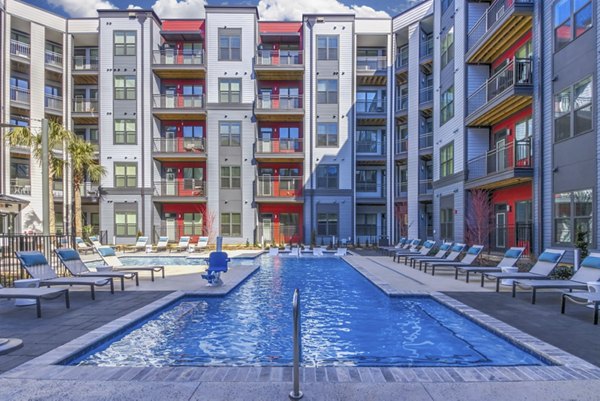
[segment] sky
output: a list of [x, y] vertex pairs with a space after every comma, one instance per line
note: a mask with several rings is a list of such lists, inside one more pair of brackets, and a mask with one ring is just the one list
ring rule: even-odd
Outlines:
[[212, 1], [200, 0], [21, 0], [64, 16], [71, 17], [92, 17], [96, 16], [95, 10], [100, 9], [152, 8], [162, 18], [204, 18], [204, 12], [203, 6], [207, 3], [211, 5], [234, 4], [257, 5], [261, 20], [300, 20], [303, 13], [344, 13], [353, 12], [361, 17], [370, 17], [393, 16], [424, 0], [236, 0], [230, 1], [216, 0]]

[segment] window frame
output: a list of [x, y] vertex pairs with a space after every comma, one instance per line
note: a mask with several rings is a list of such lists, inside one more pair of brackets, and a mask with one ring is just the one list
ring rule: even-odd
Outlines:
[[[338, 122], [318, 122], [316, 128], [316, 143], [315, 147], [320, 148], [337, 148], [339, 145], [339, 126]], [[334, 134], [325, 128], [335, 127], [335, 139], [334, 143], [329, 141], [334, 137]], [[319, 139], [325, 137], [325, 141], [323, 144]], [[325, 132], [320, 132], [321, 128], [325, 129]]]
[[[113, 142], [116, 146], [117, 144], [124, 145], [137, 145], [137, 119], [115, 119], [113, 124], [114, 128]], [[117, 128], [117, 123], [123, 123], [124, 131], [119, 131]], [[133, 131], [127, 129], [128, 124], [133, 123]], [[120, 135], [122, 135], [122, 140], [118, 140]], [[133, 136], [133, 141], [130, 141], [131, 135]]]
[[[114, 30], [113, 33], [113, 56], [136, 56], [137, 36], [137, 31], [127, 30]], [[123, 35], [123, 43], [117, 43], [117, 37]], [[127, 42], [128, 37], [133, 37], [133, 42]], [[118, 49], [123, 49], [121, 55]]]
[[[317, 35], [316, 40], [317, 56], [317, 60], [322, 61], [337, 61], [339, 58], [339, 35]], [[323, 38], [326, 42], [325, 48], [319, 47], [319, 40]], [[335, 46], [332, 46], [331, 41], [335, 40]], [[321, 51], [324, 51], [324, 54], [321, 54]]]
[[445, 240], [453, 240], [454, 236], [454, 209], [450, 208], [440, 208], [440, 237]]
[[[137, 79], [136, 75], [115, 75], [113, 81], [114, 90], [113, 91], [114, 100], [136, 100], [137, 94]], [[121, 78], [123, 81], [123, 86], [117, 86], [117, 82]], [[132, 80], [134, 86], [127, 86]], [[122, 91], [122, 95], [118, 95], [119, 91]]]
[[442, 69], [453, 61], [455, 56], [455, 51], [454, 47], [455, 41], [455, 30], [453, 24], [444, 34], [440, 41], [440, 63]]
[[[113, 186], [114, 188], [125, 189], [137, 188], [138, 178], [138, 169], [137, 163], [127, 162], [113, 162], [113, 180], [114, 178]], [[135, 168], [135, 176], [136, 177], [132, 177], [128, 174], [128, 170], [131, 166]], [[124, 175], [117, 174], [117, 170], [120, 166], [125, 168]], [[118, 179], [124, 179], [124, 185], [118, 185]], [[130, 186], [130, 179], [134, 178], [135, 182]]]
[[[339, 169], [339, 165], [335, 164], [321, 164], [317, 166], [315, 171], [316, 179], [316, 188], [319, 189], [331, 190], [334, 189], [339, 189], [339, 176], [340, 172]], [[335, 168], [336, 172], [335, 176], [329, 174], [329, 170], [327, 170], [331, 168]], [[325, 170], [326, 174], [322, 177], [320, 176], [320, 172]], [[321, 185], [322, 180], [326, 180], [326, 185], [324, 186]], [[331, 186], [333, 180], [336, 184]]]
[[[219, 121], [219, 146], [226, 147], [241, 147], [242, 125], [241, 121]], [[232, 133], [232, 127], [236, 126], [239, 127], [238, 133]], [[227, 126], [227, 132], [223, 131]], [[226, 139], [226, 141], [223, 140]]]
[[[242, 220], [241, 213], [227, 212], [222, 212], [220, 216], [220, 229], [222, 237], [242, 237]], [[235, 223], [233, 217], [237, 216], [239, 220], [239, 223]], [[234, 227], [239, 225], [239, 231], [234, 233]], [[227, 230], [223, 230], [225, 226], [227, 226]], [[227, 220], [227, 222], [224, 221]]]
[[[579, 8], [575, 9], [575, 0], [565, 0], [569, 8], [568, 16], [564, 20], [558, 21], [557, 18], [557, 6], [564, 0], [556, 0], [552, 5], [552, 19], [553, 41], [553, 48], [555, 53], [563, 49], [571, 43], [590, 30], [594, 25], [594, 17], [593, 0], [588, 0], [582, 5]], [[582, 31], [578, 33], [576, 24], [577, 18], [582, 11], [588, 7], [591, 7], [591, 23]], [[557, 39], [557, 31], [563, 27], [569, 27], [569, 38], [559, 46]]]
[[[115, 210], [114, 215], [114, 230], [115, 236], [120, 237], [136, 237], [138, 230], [138, 214], [137, 210], [135, 211], [121, 211]], [[117, 215], [123, 214], [125, 218], [125, 223], [118, 223]], [[119, 234], [119, 226], [125, 226], [125, 234]], [[128, 216], [135, 216], [135, 223], [130, 223], [128, 220]], [[128, 227], [135, 224], [135, 228], [134, 226], [132, 231], [131, 229], [133, 227]]]
[[[241, 78], [218, 78], [219, 102], [221, 104], [242, 104], [242, 82]], [[239, 87], [239, 91], [232, 91], [231, 87], [233, 83], [237, 83]], [[239, 100], [236, 102], [230, 101], [236, 92]], [[221, 90], [223, 84], [227, 84], [228, 88], [225, 92]], [[227, 96], [227, 102], [224, 101], [225, 95]]]
[[[593, 132], [595, 127], [594, 122], [594, 80], [592, 74], [556, 92], [553, 96], [554, 101], [553, 130], [553, 135], [554, 143], [558, 143], [582, 135]], [[592, 116], [590, 129], [579, 132], [576, 132], [576, 114], [586, 108], [590, 108], [590, 115]], [[589, 102], [577, 106], [576, 92], [576, 88], [586, 84], [588, 82], [592, 92]], [[558, 128], [558, 121], [568, 119], [569, 122], [568, 135], [557, 138]], [[568, 95], [568, 110], [558, 113], [558, 105], [564, 102], [561, 98]]]
[[[220, 189], [241, 189], [241, 166], [235, 165], [229, 165], [225, 166], [221, 165], [220, 168]], [[237, 169], [239, 171], [239, 175], [234, 175], [234, 169]], [[227, 184], [228, 185], [224, 186], [224, 180], [227, 180]], [[224, 174], [224, 171], [227, 171], [227, 174]], [[237, 186], [233, 185], [237, 183]]]
[[[317, 236], [325, 237], [330, 236], [337, 236], [339, 231], [339, 212], [317, 212]], [[325, 228], [324, 232], [321, 231], [321, 227]], [[321, 222], [324, 222], [324, 226], [323, 226]]]
[[[453, 84], [440, 94], [440, 127], [449, 121], [454, 117], [455, 109], [454, 111], [455, 89], [454, 84]], [[451, 98], [449, 97], [451, 93]]]
[[[327, 78], [328, 79], [317, 79], [317, 104], [338, 104], [339, 100], [339, 80]], [[325, 90], [320, 92], [319, 88], [319, 84], [324, 82], [325, 86]], [[332, 88], [332, 85], [330, 85], [333, 81], [335, 88]]]
[[[587, 189], [574, 190], [555, 193], [553, 195], [552, 218], [552, 243], [558, 246], [573, 246], [577, 240], [577, 221], [580, 220], [585, 219], [589, 220], [589, 228], [588, 235], [588, 244], [593, 247], [595, 238], [594, 231], [594, 219], [595, 209], [594, 188], [585, 188]], [[589, 196], [591, 207], [590, 215], [586, 216], [577, 214], [576, 194], [585, 192], [589, 191]], [[557, 217], [557, 205], [556, 201], [558, 196], [566, 194], [569, 198], [569, 215], [567, 216]], [[562, 220], [567, 222], [567, 227], [570, 238], [570, 242], [559, 242], [557, 237], [558, 233], [557, 228], [557, 222]]]
[[[218, 61], [242, 61], [242, 53], [241, 49], [243, 48], [242, 43], [242, 34], [241, 29], [237, 28], [232, 29], [224, 28], [219, 28], [218, 35]], [[237, 37], [239, 41], [239, 58], [233, 58], [234, 54], [232, 49], [236, 49], [231, 46], [231, 39]], [[222, 39], [228, 38], [228, 45], [226, 48], [221, 46]], [[227, 57], [223, 57], [222, 50], [227, 49]]]
[[[454, 174], [454, 140], [439, 148], [440, 161], [439, 170], [440, 179], [450, 176]], [[448, 154], [451, 149], [451, 158]]]

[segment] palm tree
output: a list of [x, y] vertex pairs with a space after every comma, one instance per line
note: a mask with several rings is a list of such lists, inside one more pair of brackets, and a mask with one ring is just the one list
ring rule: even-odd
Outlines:
[[85, 182], [87, 176], [93, 182], [99, 182], [102, 177], [106, 174], [106, 169], [100, 165], [95, 157], [95, 150], [92, 144], [79, 137], [75, 136], [68, 144], [68, 150], [70, 157], [70, 162], [73, 179], [74, 202], [75, 228], [76, 235], [81, 237], [83, 233], [83, 227], [81, 201], [81, 189]]
[[[6, 140], [10, 146], [24, 146], [31, 149], [33, 157], [41, 164], [44, 157], [48, 157], [49, 165], [49, 179], [52, 184], [55, 177], [62, 175], [62, 170], [66, 161], [59, 155], [55, 151], [63, 148], [63, 144], [70, 141], [74, 135], [55, 120], [48, 121], [48, 145], [49, 151], [47, 156], [44, 155], [42, 149], [42, 137], [41, 132], [38, 134], [34, 134], [29, 127], [20, 127], [12, 129], [6, 136]], [[49, 209], [49, 224], [50, 234], [55, 234], [56, 230], [54, 200], [53, 191], [49, 189], [48, 193]]]

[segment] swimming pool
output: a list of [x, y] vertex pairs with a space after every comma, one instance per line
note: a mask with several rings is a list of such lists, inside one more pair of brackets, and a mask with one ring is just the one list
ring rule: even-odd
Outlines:
[[261, 269], [227, 297], [209, 298], [185, 297], [114, 337], [65, 362], [71, 365], [134, 366], [289, 366], [292, 360], [291, 333], [291, 299], [294, 288], [300, 288], [302, 323], [302, 362], [304, 366], [487, 366], [544, 365], [544, 361], [482, 327], [429, 297], [388, 297], [344, 261], [336, 258], [272, 258], [263, 256], [260, 260]]

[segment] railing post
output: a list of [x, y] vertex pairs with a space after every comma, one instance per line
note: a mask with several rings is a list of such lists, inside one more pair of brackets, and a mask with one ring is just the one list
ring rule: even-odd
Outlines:
[[293, 389], [288, 396], [292, 400], [298, 400], [302, 398], [303, 394], [300, 390], [300, 373], [299, 369], [300, 361], [300, 350], [301, 346], [300, 341], [300, 310], [299, 289], [296, 288], [293, 296], [293, 372], [292, 370], [293, 378]]

